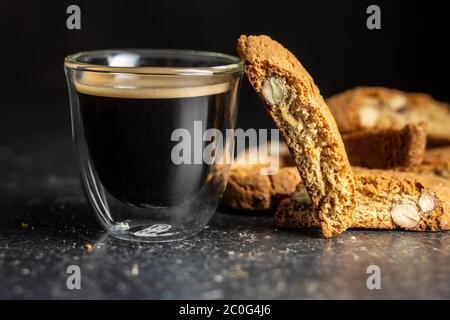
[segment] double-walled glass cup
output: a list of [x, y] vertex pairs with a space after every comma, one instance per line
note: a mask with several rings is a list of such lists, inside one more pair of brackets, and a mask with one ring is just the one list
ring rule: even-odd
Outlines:
[[240, 81], [243, 73], [242, 62], [236, 57], [217, 53], [176, 50], [104, 50], [78, 53], [65, 58], [65, 70], [69, 88], [73, 137], [80, 169], [82, 182], [86, 195], [100, 222], [107, 231], [121, 239], [151, 242], [178, 240], [194, 235], [203, 229], [214, 213], [226, 186], [234, 142], [229, 133], [235, 128]]

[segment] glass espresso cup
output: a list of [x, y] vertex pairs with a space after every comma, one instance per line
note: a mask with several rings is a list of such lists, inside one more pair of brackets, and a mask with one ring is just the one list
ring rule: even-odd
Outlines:
[[77, 53], [66, 57], [64, 65], [69, 89], [73, 138], [85, 193], [99, 221], [108, 232], [121, 239], [149, 242], [172, 241], [194, 235], [203, 229], [214, 213], [226, 186], [233, 149], [233, 139], [227, 139], [227, 133], [235, 128], [239, 90], [243, 69], [242, 62], [236, 57], [218, 53], [176, 50], [107, 50]]

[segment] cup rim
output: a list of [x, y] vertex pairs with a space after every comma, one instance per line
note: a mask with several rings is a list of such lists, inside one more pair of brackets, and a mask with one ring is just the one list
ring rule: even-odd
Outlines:
[[[70, 69], [80, 71], [86, 71], [104, 73], [121, 73], [147, 75], [205, 75], [209, 76], [214, 75], [235, 73], [243, 71], [243, 61], [239, 58], [235, 56], [218, 52], [180, 49], [113, 49], [109, 50], [96, 50], [84, 51], [68, 55], [64, 60], [64, 67]], [[80, 58], [86, 56], [104, 54], [131, 53], [159, 55], [160, 54], [176, 54], [188, 56], [197, 56], [221, 58], [230, 61], [230, 63], [216, 66], [206, 67], [131, 67], [111, 66], [87, 63], [80, 61]]]

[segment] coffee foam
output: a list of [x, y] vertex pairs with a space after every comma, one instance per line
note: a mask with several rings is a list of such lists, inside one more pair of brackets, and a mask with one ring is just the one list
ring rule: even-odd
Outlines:
[[148, 99], [160, 99], [183, 98], [206, 96], [213, 95], [230, 91], [232, 78], [229, 76], [184, 76], [144, 75], [122, 74], [104, 74], [92, 72], [84, 72], [80, 79], [75, 80], [75, 85], [78, 92], [85, 94], [96, 96], [119, 98]]

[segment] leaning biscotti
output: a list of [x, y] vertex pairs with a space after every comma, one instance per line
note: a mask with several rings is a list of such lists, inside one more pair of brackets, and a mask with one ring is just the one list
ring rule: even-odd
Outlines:
[[431, 145], [450, 143], [450, 131], [447, 126], [450, 122], [450, 110], [448, 104], [434, 100], [431, 96], [420, 93], [408, 93], [396, 90], [380, 87], [358, 87], [330, 97], [326, 100], [336, 120], [339, 129], [341, 133], [351, 132], [368, 129], [378, 129], [401, 128], [408, 124], [413, 123], [425, 122], [428, 126], [427, 132], [429, 141]]
[[[384, 229], [403, 229], [417, 231], [437, 231], [450, 229], [450, 187], [447, 181], [438, 177], [409, 173], [355, 168], [354, 173], [356, 185], [357, 205], [353, 217], [352, 228]], [[307, 228], [320, 226], [317, 214], [310, 210], [309, 200], [301, 186], [292, 197], [284, 200], [280, 203], [275, 216], [275, 224], [280, 227], [287, 228]]]
[[270, 115], [283, 135], [294, 158], [302, 180], [311, 199], [313, 208], [317, 213], [323, 234], [328, 237], [339, 234], [350, 226], [355, 205], [355, 191], [353, 175], [347, 158], [342, 140], [333, 117], [312, 78], [293, 54], [277, 42], [266, 36], [241, 36], [238, 41], [237, 48], [239, 55], [244, 61], [245, 72], [251, 84], [266, 106]]
[[410, 124], [401, 129], [389, 129], [367, 130], [344, 134], [342, 135], [347, 155], [352, 166], [356, 166], [379, 169], [387, 169], [399, 167], [409, 167], [418, 165], [422, 162], [425, 152], [427, 135], [425, 122], [417, 124]]

